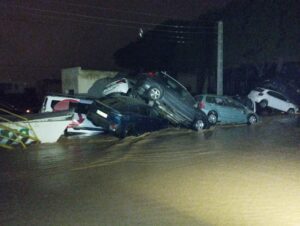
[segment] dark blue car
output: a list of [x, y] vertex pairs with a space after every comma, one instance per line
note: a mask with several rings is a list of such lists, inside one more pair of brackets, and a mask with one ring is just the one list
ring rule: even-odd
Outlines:
[[103, 127], [107, 131], [116, 135], [117, 137], [122, 138], [126, 137], [128, 135], [139, 135], [146, 132], [154, 131], [168, 127], [168, 121], [160, 117], [160, 112], [139, 100], [124, 96], [118, 96], [114, 97], [105, 97], [94, 101], [89, 110], [87, 117], [94, 125]]

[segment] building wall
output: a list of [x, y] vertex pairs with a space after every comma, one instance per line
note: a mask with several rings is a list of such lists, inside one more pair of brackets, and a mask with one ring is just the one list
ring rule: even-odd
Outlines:
[[90, 87], [99, 79], [105, 78], [108, 77], [113, 77], [118, 73], [115, 71], [106, 71], [88, 70], [84, 70], [83, 71], [81, 67], [76, 67], [72, 68], [62, 69], [62, 92], [68, 94], [83, 94], [87, 93]]
[[62, 74], [62, 79], [61, 77], [62, 83], [62, 93], [64, 93], [66, 94], [74, 92], [74, 93], [78, 93], [78, 77], [80, 73], [81, 69], [81, 67], [76, 67], [72, 68], [62, 69], [61, 76]]

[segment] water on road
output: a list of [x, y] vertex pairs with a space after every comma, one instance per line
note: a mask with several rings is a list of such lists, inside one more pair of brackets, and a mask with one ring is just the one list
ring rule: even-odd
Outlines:
[[262, 122], [253, 126], [242, 125], [236, 126], [221, 126], [199, 133], [190, 130], [173, 128], [146, 134], [138, 137], [128, 137], [122, 140], [108, 135], [88, 137], [64, 137], [56, 144], [31, 145], [28, 150], [0, 151], [0, 225], [164, 225], [273, 225], [300, 225], [300, 118], [283, 115], [262, 118]]

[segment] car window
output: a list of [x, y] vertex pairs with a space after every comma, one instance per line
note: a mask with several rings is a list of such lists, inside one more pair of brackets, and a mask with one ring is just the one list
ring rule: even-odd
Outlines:
[[186, 88], [175, 80], [166, 75], [161, 73], [160, 75], [161, 75], [162, 80], [165, 84], [167, 88], [174, 90], [180, 97], [182, 101], [188, 104], [193, 105], [195, 104], [195, 100], [193, 96], [188, 92]]
[[61, 101], [56, 100], [53, 100], [51, 103], [51, 108], [54, 109], [54, 106]]
[[268, 93], [269, 95], [282, 100], [284, 101], [288, 101], [287, 100], [285, 97], [278, 93], [272, 91], [268, 91]]
[[215, 104], [216, 102], [215, 97], [207, 96], [206, 98], [206, 102], [209, 103]]
[[[74, 107], [76, 113], [80, 113], [87, 114], [89, 109], [89, 104], [75, 103], [70, 103], [70, 108]], [[74, 106], [71, 105], [75, 104], [74, 105]]]
[[237, 101], [233, 99], [228, 97], [227, 99], [226, 97], [227, 104], [228, 106], [238, 108], [243, 108], [243, 105]]
[[224, 100], [223, 99], [219, 97], [215, 97], [215, 100], [216, 104], [220, 105], [224, 105]]

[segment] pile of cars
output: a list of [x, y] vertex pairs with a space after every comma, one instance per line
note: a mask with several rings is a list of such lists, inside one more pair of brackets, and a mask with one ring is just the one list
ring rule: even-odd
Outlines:
[[100, 85], [101, 90], [97, 90], [98, 97], [83, 96], [53, 95], [46, 96], [41, 111], [46, 112], [74, 109], [74, 117], [73, 121], [66, 129], [66, 134], [81, 133], [86, 133], [90, 134], [102, 132], [108, 132], [113, 134], [118, 137], [123, 138], [129, 135], [136, 135], [165, 128], [169, 126], [183, 127], [198, 131], [209, 129], [211, 125], [219, 123], [242, 123], [253, 124], [258, 121], [258, 117], [255, 112], [247, 107], [239, 101], [230, 97], [213, 95], [200, 95], [193, 97], [186, 88], [171, 76], [165, 72], [159, 71], [159, 72], [137, 73], [134, 78], [117, 77], [104, 85]]

